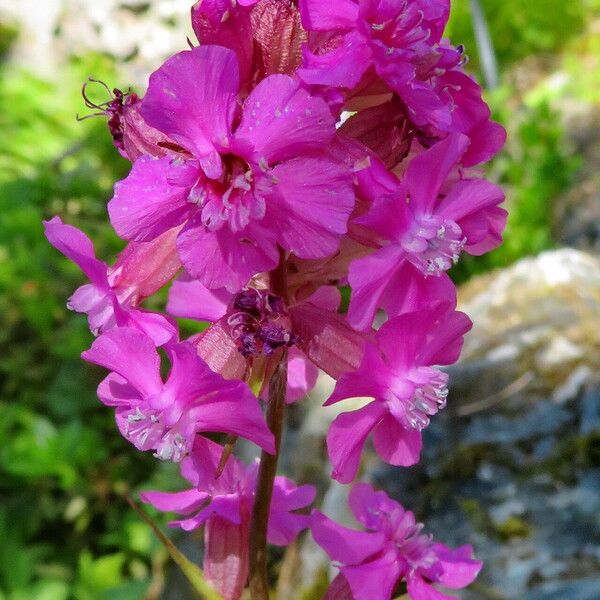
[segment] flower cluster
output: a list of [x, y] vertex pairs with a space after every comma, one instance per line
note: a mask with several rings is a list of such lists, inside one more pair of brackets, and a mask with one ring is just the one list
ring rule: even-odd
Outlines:
[[[286, 546], [306, 527], [341, 569], [326, 597], [389, 600], [404, 581], [411, 599], [446, 598], [430, 584], [456, 588], [470, 584], [480, 568], [467, 546], [452, 551], [423, 534], [412, 513], [364, 483], [353, 486], [350, 507], [367, 532], [347, 530], [316, 511], [308, 515], [316, 490], [278, 475], [260, 483], [267, 456], [278, 453], [282, 422], [266, 422], [260, 402], [272, 408], [278, 401], [299, 402], [314, 386], [320, 369], [337, 381], [327, 405], [355, 397], [366, 398], [363, 407], [338, 415], [326, 438], [333, 479], [350, 484], [359, 472], [363, 450], [371, 434], [376, 454], [390, 465], [409, 466], [419, 462], [424, 427], [447, 405], [449, 375], [441, 368], [456, 361], [471, 320], [456, 309], [456, 290], [447, 272], [464, 254], [480, 255], [498, 246], [506, 220], [503, 190], [486, 180], [480, 166], [500, 151], [506, 134], [492, 119], [476, 82], [464, 72], [465, 51], [442, 37], [450, 11], [450, 0], [201, 0], [192, 7], [192, 22], [199, 44], [168, 59], [151, 77], [143, 97], [115, 91], [104, 105], [90, 104], [106, 115], [116, 148], [133, 164], [128, 177], [117, 183], [108, 207], [111, 225], [127, 244], [112, 267], [98, 260], [87, 235], [56, 217], [44, 223], [49, 242], [79, 266], [89, 280], [69, 299], [69, 308], [86, 314], [96, 339], [83, 358], [110, 371], [97, 390], [101, 402], [115, 409], [118, 430], [139, 450], [153, 452], [158, 459], [177, 462], [192, 488], [178, 493], [146, 492], [142, 499], [159, 509], [183, 515], [173, 524], [187, 530], [205, 526], [204, 570], [207, 578], [227, 600], [240, 599], [251, 569], [250, 540], [258, 511], [266, 511], [269, 542]], [[235, 439], [242, 437], [263, 449], [262, 461], [247, 466], [232, 454]], [[142, 308], [143, 302], [169, 283], [165, 315]], [[193, 337], [181, 339], [176, 317], [204, 322]], [[341, 287], [350, 290], [349, 309], [340, 313]]]

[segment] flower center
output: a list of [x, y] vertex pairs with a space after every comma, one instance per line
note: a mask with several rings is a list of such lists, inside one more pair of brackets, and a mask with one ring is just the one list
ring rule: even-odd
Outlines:
[[407, 254], [407, 259], [427, 276], [431, 275], [438, 276], [452, 267], [458, 260], [466, 242], [465, 238], [460, 227], [454, 221], [441, 219], [431, 216], [418, 220], [411, 235], [403, 241], [403, 246]]
[[428, 570], [438, 562], [438, 558], [432, 547], [433, 540], [431, 535], [420, 533], [425, 526], [421, 523], [417, 523], [409, 531], [405, 532], [405, 538], [397, 541], [397, 546], [408, 564], [411, 572], [421, 569]]
[[210, 179], [203, 172], [196, 160], [174, 159], [172, 170], [180, 172], [169, 176], [170, 182], [190, 188], [187, 201], [198, 206], [202, 223], [209, 230], [216, 231], [227, 225], [233, 233], [241, 231], [253, 220], [259, 220], [264, 217], [266, 205], [264, 199], [256, 191], [254, 183], [254, 174], [250, 166], [242, 159], [233, 155], [221, 156], [223, 167], [223, 175], [218, 179]]
[[285, 327], [285, 308], [281, 298], [266, 291], [249, 288], [237, 294], [230, 307], [227, 322], [230, 328], [230, 334], [235, 341], [241, 354], [246, 357], [271, 354], [280, 347], [290, 347], [296, 343], [296, 336]]
[[405, 428], [420, 431], [427, 427], [430, 422], [430, 418], [445, 407], [448, 394], [448, 374], [431, 367], [418, 367], [409, 374], [408, 378], [415, 386], [415, 390], [411, 398], [401, 400], [402, 409], [397, 416], [400, 422]]
[[124, 435], [128, 439], [137, 447], [143, 450], [149, 449], [155, 446], [160, 439], [164, 431], [164, 426], [160, 423], [158, 411], [148, 410], [142, 411], [138, 405], [124, 416]]

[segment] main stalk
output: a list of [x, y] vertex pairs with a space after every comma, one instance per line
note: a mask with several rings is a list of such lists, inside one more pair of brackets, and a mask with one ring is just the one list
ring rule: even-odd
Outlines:
[[[284, 420], [284, 413], [287, 384], [287, 363], [288, 353], [286, 347], [269, 383], [268, 404], [266, 418], [267, 424], [275, 438], [275, 451], [274, 456], [262, 450], [257, 485], [250, 530], [249, 551], [250, 578], [249, 583], [252, 600], [269, 600], [269, 589], [267, 563], [267, 536], [270, 508], [280, 449]], [[280, 248], [280, 262], [277, 269], [271, 272], [270, 277], [271, 291], [283, 298], [286, 305], [288, 300], [286, 255]]]

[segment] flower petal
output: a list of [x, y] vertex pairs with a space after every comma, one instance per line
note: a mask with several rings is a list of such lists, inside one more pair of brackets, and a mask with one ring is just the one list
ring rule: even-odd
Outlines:
[[469, 545], [465, 545], [455, 549], [452, 549], [440, 543], [435, 543], [433, 548], [437, 555], [440, 563], [443, 569], [443, 573], [438, 578], [439, 582], [444, 586], [453, 589], [458, 589], [463, 588], [471, 584], [475, 579], [481, 570], [483, 563], [473, 558], [473, 548]]
[[258, 401], [246, 384], [240, 381], [222, 380], [218, 393], [201, 399], [197, 406], [190, 410], [190, 419], [194, 422], [197, 431], [208, 432], [223, 432], [239, 436], [251, 441], [270, 453], [275, 453], [274, 438], [266, 423]]
[[495, 220], [493, 215], [498, 213], [498, 205], [504, 201], [505, 195], [500, 187], [486, 180], [467, 180], [456, 183], [436, 209], [436, 213], [457, 223], [461, 228], [467, 240], [465, 248], [468, 252], [470, 246], [485, 246], [491, 249], [500, 243], [502, 239], [501, 235], [506, 221], [506, 211], [500, 210], [505, 219]]
[[104, 405], [114, 407], [130, 407], [140, 403], [142, 399], [139, 392], [129, 384], [127, 380], [115, 372], [110, 372], [101, 382], [98, 387], [97, 392], [99, 398]]
[[381, 551], [386, 540], [382, 533], [374, 533], [354, 530], [343, 526], [333, 521], [320, 512], [316, 510], [311, 514], [311, 530], [314, 540], [327, 553], [331, 560], [347, 565], [358, 565], [364, 562], [370, 557]]
[[292, 404], [305, 397], [314, 387], [316, 383], [318, 375], [318, 368], [297, 348], [294, 347], [289, 350], [287, 371], [288, 373], [287, 382], [286, 403]]
[[202, 321], [215, 322], [225, 315], [227, 307], [233, 296], [224, 288], [210, 290], [199, 281], [186, 276], [180, 278], [174, 282], [169, 291], [167, 311], [174, 316]]
[[332, 477], [341, 483], [350, 483], [354, 478], [358, 470], [363, 448], [367, 438], [387, 411], [383, 403], [374, 401], [359, 410], [343, 413], [336, 418], [331, 425], [327, 437], [327, 444], [329, 459], [333, 467]]
[[197, 510], [209, 497], [208, 493], [193, 488], [184, 491], [171, 493], [155, 491], [143, 492], [139, 495], [143, 502], [150, 504], [160, 511], [169, 512], [176, 512], [182, 514], [190, 514]]
[[108, 205], [110, 220], [118, 235], [124, 239], [150, 242], [167, 231], [184, 223], [189, 218], [195, 206], [187, 201], [189, 190], [184, 187], [171, 185], [167, 178], [171, 163], [169, 156], [158, 159], [143, 156], [136, 161], [127, 177], [115, 185], [115, 193]]
[[173, 321], [164, 315], [141, 309], [130, 309], [125, 313], [127, 316], [123, 323], [119, 323], [117, 318], [117, 324], [120, 326], [125, 326], [139, 329], [147, 336], [152, 339], [156, 346], [161, 346], [173, 340], [177, 340], [178, 332], [177, 326]]
[[[472, 322], [466, 314], [458, 311], [448, 310], [448, 306], [442, 304], [432, 311], [431, 320], [432, 326], [430, 330], [431, 334], [427, 343], [423, 345], [418, 360], [422, 365], [449, 365], [457, 361], [463, 346], [463, 337], [472, 327]], [[433, 315], [437, 310], [438, 316]]]
[[286, 75], [276, 74], [268, 77], [259, 83], [244, 103], [242, 121], [235, 135], [237, 143], [249, 143], [253, 148], [255, 161], [265, 160], [271, 165], [297, 156], [312, 150], [319, 150], [335, 136], [335, 121], [326, 102], [319, 98], [310, 96], [295, 79]]
[[353, 261], [350, 266], [348, 280], [352, 289], [352, 293], [348, 313], [348, 322], [355, 328], [363, 332], [371, 328], [377, 309], [381, 306], [382, 298], [389, 286], [399, 287], [397, 282], [401, 279], [398, 274], [404, 262], [404, 253], [402, 249], [394, 245], [389, 245], [368, 256]]
[[225, 288], [232, 293], [239, 291], [254, 274], [275, 269], [279, 258], [275, 240], [269, 231], [256, 225], [250, 224], [241, 232], [233, 233], [225, 226], [217, 231], [208, 231], [198, 219], [193, 219], [184, 229], [178, 239], [178, 247], [181, 259], [190, 275], [199, 279], [203, 285], [211, 289]]
[[444, 594], [436, 589], [422, 578], [417, 575], [409, 578], [407, 584], [407, 591], [411, 600], [455, 600], [455, 597]]
[[55, 217], [48, 221], [44, 221], [45, 234], [49, 242], [63, 254], [75, 263], [95, 285], [105, 289], [109, 288], [107, 280], [107, 265], [96, 258], [92, 241], [80, 230], [70, 225], [63, 223], [59, 217]]
[[440, 192], [442, 186], [452, 170], [464, 154], [469, 144], [468, 138], [461, 134], [452, 134], [447, 137], [413, 159], [404, 177], [403, 182], [410, 195], [410, 200], [416, 213], [427, 213], [431, 212]]
[[327, 31], [339, 29], [349, 29], [355, 27], [357, 22], [359, 11], [357, 2], [350, 0], [336, 0], [335, 4], [331, 3], [323, 2], [323, 0], [300, 0], [299, 5], [303, 26], [310, 31]]
[[87, 361], [104, 367], [120, 375], [146, 398], [163, 390], [163, 385], [159, 375], [160, 359], [151, 339], [139, 331], [125, 327], [119, 327], [102, 334], [93, 343], [90, 349], [82, 353], [82, 358]]
[[392, 375], [386, 363], [376, 347], [370, 343], [366, 343], [365, 350], [360, 366], [357, 370], [344, 373], [338, 380], [334, 390], [324, 405], [330, 405], [345, 399], [362, 397], [375, 398], [385, 398], [389, 385], [389, 380]]
[[221, 159], [215, 155], [216, 148], [228, 146], [240, 83], [238, 61], [236, 55], [232, 50], [219, 46], [205, 45], [177, 54], [165, 62], [150, 78], [148, 90], [142, 102], [141, 113], [148, 124], [164, 133], [188, 150], [198, 158], [207, 176], [211, 178], [218, 178], [222, 172]]
[[339, 45], [335, 49], [323, 54], [314, 54], [306, 46], [303, 51], [303, 64], [297, 73], [299, 78], [307, 85], [329, 86], [337, 88], [353, 88], [358, 85], [372, 63], [372, 53], [363, 37], [354, 31], [343, 36]]
[[274, 189], [276, 193], [272, 194], [267, 201], [267, 218], [271, 221], [280, 245], [300, 258], [311, 259], [321, 258], [332, 254], [339, 248], [340, 238], [347, 230], [348, 218], [354, 207], [354, 194], [350, 172], [341, 164], [321, 157], [300, 158], [284, 162], [271, 171], [278, 182]]
[[415, 311], [440, 303], [444, 303], [451, 307], [456, 306], [456, 287], [448, 275], [444, 272], [438, 276], [425, 277], [420, 270], [408, 261], [404, 261], [394, 277], [384, 291], [380, 299], [381, 306], [390, 318], [396, 316]]
[[422, 435], [420, 431], [410, 429], [406, 429], [399, 424], [393, 416], [387, 415], [376, 427], [373, 438], [375, 449], [379, 457], [385, 462], [392, 465], [408, 467], [418, 463], [422, 446]]
[[348, 582], [355, 600], [390, 600], [401, 573], [401, 567], [394, 550], [389, 550], [380, 557], [370, 562], [355, 566], [342, 567], [341, 572]]

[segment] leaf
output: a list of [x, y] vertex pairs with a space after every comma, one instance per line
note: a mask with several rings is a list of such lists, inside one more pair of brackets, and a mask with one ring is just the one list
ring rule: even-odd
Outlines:
[[173, 560], [179, 567], [194, 589], [201, 597], [207, 600], [223, 600], [222, 596], [215, 591], [206, 581], [202, 570], [196, 565], [190, 561], [185, 556], [162, 531], [152, 518], [145, 513], [128, 495], [125, 498], [134, 511], [150, 526]]

